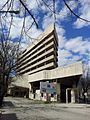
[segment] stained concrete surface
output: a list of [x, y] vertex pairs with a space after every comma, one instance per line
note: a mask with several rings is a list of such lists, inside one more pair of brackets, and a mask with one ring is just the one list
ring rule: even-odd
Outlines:
[[1, 109], [0, 110], [2, 113], [1, 118], [0, 116], [0, 120], [89, 120], [90, 118], [90, 105], [82, 104], [64, 104], [56, 103], [50, 104], [46, 104], [26, 99], [27, 98], [18, 98], [6, 97], [4, 101], [5, 101], [4, 104], [3, 108]]

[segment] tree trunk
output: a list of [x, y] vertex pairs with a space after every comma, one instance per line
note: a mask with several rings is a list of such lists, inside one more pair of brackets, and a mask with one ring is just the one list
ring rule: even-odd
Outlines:
[[0, 87], [1, 87], [0, 90], [0, 107], [1, 107], [3, 102], [4, 96], [4, 89], [3, 85], [1, 86]]
[[0, 86], [0, 108], [2, 106], [4, 97], [7, 91], [8, 84], [7, 86], [8, 82], [7, 84], [8, 80], [6, 83], [5, 75], [4, 77], [3, 74], [0, 80], [1, 81]]
[[4, 96], [2, 95], [0, 95], [0, 107], [2, 107], [3, 101]]

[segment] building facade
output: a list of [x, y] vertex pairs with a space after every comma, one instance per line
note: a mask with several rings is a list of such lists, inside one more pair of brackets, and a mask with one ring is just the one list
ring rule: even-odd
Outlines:
[[[77, 98], [78, 94], [77, 93], [77, 85], [81, 75], [83, 74], [83, 69], [82, 64], [81, 62], [77, 62], [72, 64], [65, 67], [58, 67], [58, 39], [54, 25], [50, 25], [45, 31], [25, 50], [24, 51], [19, 57], [16, 67], [17, 76], [14, 78], [13, 78], [15, 82], [12, 83], [15, 89], [13, 89], [14, 93], [14, 96], [17, 96], [17, 94], [20, 96], [27, 96], [32, 99], [42, 100], [47, 101], [47, 100], [51, 101], [70, 102], [75, 102]], [[17, 87], [21, 88], [17, 90]], [[23, 91], [21, 94], [20, 91]], [[19, 90], [22, 89], [24, 90]]]
[[29, 45], [31, 46], [27, 48], [22, 54], [23, 55], [20, 55], [18, 60], [17, 63], [17, 74], [21, 75], [24, 74], [29, 75], [37, 72], [42, 70], [49, 69], [49, 70], [57, 67], [59, 65], [57, 64], [58, 58], [58, 41], [55, 28], [52, 24], [51, 26], [48, 27], [43, 34], [40, 35], [33, 43], [34, 44]]

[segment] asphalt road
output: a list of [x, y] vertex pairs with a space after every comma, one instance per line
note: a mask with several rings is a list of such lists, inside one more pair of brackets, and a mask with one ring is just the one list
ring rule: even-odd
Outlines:
[[3, 108], [1, 109], [0, 110], [1, 112], [2, 110], [2, 116], [1, 114], [0, 120], [90, 120], [90, 108], [88, 108], [80, 106], [78, 107], [74, 105], [74, 107], [71, 105], [67, 107], [63, 104], [43, 104], [36, 102], [34, 102], [34, 101], [23, 98], [14, 98], [6, 97], [5, 99], [5, 103]]

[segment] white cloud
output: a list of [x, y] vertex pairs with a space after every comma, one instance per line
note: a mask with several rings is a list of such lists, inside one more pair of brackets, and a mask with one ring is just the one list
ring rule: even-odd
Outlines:
[[59, 51], [59, 57], [64, 57], [62, 58], [69, 57], [72, 55], [69, 51], [68, 51], [64, 49], [63, 49]]
[[90, 38], [86, 38], [84, 39], [83, 37], [79, 36], [78, 37], [67, 40], [64, 34], [62, 34], [58, 37], [62, 39], [59, 40], [60, 43], [61, 41], [61, 45], [59, 42], [58, 57], [58, 62], [59, 66], [62, 66], [73, 63], [74, 62], [79, 61], [81, 60], [85, 62], [86, 61], [90, 60]]
[[[81, 59], [83, 59], [83, 55], [88, 56], [88, 59], [90, 59], [90, 54], [89, 56], [90, 50], [90, 45], [89, 38], [85, 39], [81, 36], [67, 40], [65, 32], [65, 29], [59, 24], [56, 24], [56, 28], [58, 36], [59, 42], [59, 52], [58, 50], [59, 56], [59, 66], [69, 64], [73, 62], [77, 61]], [[13, 38], [20, 36], [22, 26], [23, 22], [23, 18], [18, 17], [14, 17], [14, 21], [11, 29], [10, 36]], [[79, 10], [80, 14], [81, 12], [81, 17], [85, 18], [86, 19], [90, 20], [90, 0], [80, 0], [81, 6]], [[46, 29], [48, 25], [54, 23], [54, 21], [53, 17], [52, 17], [49, 9], [47, 9], [44, 5], [40, 6], [42, 7], [43, 13], [47, 13], [48, 14], [44, 14], [44, 16], [41, 22], [43, 30], [44, 29]], [[70, 12], [67, 8], [66, 6], [62, 6], [60, 10], [58, 11], [59, 13], [60, 14], [55, 16], [57, 17], [57, 22], [60, 23], [60, 21], [62, 21], [66, 19]], [[30, 9], [28, 10], [33, 10], [34, 14], [36, 14], [38, 13], [38, 9], [40, 10], [40, 8], [38, 8], [38, 5], [36, 1], [37, 0], [23, 0], [26, 1], [27, 7]], [[35, 38], [42, 33], [42, 30], [40, 29], [36, 29], [35, 24], [27, 33], [30, 37]], [[22, 47], [24, 48], [28, 46], [34, 39], [33, 38], [31, 42], [31, 40], [30, 38], [24, 35], [24, 38], [22, 40]], [[83, 22], [77, 19], [78, 20], [74, 23], [75, 27], [80, 28], [84, 26], [90, 25], [88, 24], [90, 23]], [[27, 16], [26, 19], [26, 30], [28, 29], [31, 24], [33, 20], [32, 21], [31, 17]], [[74, 1], [69, 1], [69, 3], [68, 3], [71, 9], [73, 10], [77, 7], [77, 3]], [[18, 4], [16, 4], [18, 0], [16, 0], [14, 6], [15, 10], [16, 9], [18, 8]], [[4, 1], [0, 1], [0, 7], [4, 4], [6, 0], [2, 0]], [[60, 4], [60, 0], [58, 4], [58, 1], [56, 4], [58, 8]], [[39, 19], [39, 15], [36, 19], [38, 21]], [[8, 17], [7, 21], [10, 21], [10, 18], [9, 18]], [[72, 54], [75, 53], [75, 55]], [[10, 14], [9, 16], [10, 17]], [[80, 54], [77, 54], [78, 53]]]
[[[64, 33], [65, 35], [65, 31], [61, 25], [57, 24], [55, 24], [56, 30], [58, 37], [58, 42], [59, 40], [58, 44], [59, 42], [59, 48], [62, 48], [64, 44], [65, 40]], [[52, 18], [50, 13], [48, 13], [48, 14], [44, 16], [42, 23], [43, 30], [44, 29], [46, 29], [50, 24], [54, 24], [54, 22], [53, 18]]]
[[30, 37], [31, 36], [33, 38], [37, 38], [42, 32], [42, 30], [41, 29], [37, 29], [36, 26], [33, 26], [29, 31], [28, 33]]
[[47, 13], [47, 15], [44, 15], [43, 19], [42, 24], [43, 29], [46, 29], [48, 25], [55, 23], [54, 22], [53, 18], [50, 13]]
[[37, 2], [35, 1], [37, 0], [26, 0], [27, 7], [30, 9], [36, 9], [38, 6]]
[[[14, 1], [9, 0], [9, 1], [8, 0], [2, 0], [0, 1], [0, 10], [4, 10], [4, 11], [7, 10], [9, 8], [9, 10], [12, 8], [12, 3], [13, 3], [13, 8], [14, 10], [18, 10], [18, 8], [20, 4], [19, 4], [19, 0], [14, 0]], [[11, 7], [9, 7], [10, 5], [11, 4]], [[7, 3], [7, 1], [9, 2]], [[11, 2], [13, 2], [11, 3]], [[6, 3], [7, 3], [7, 4]], [[4, 7], [3, 7], [4, 6]], [[2, 9], [3, 8], [3, 9]]]
[[78, 37], [71, 39], [66, 42], [65, 47], [67, 50], [70, 50], [74, 52], [75, 53], [79, 52], [79, 54], [86, 54], [87, 51], [90, 51], [90, 43], [88, 38], [86, 39], [81, 38], [83, 37]]
[[[1, 10], [3, 5], [7, 2], [7, 0], [3, 0], [1, 1], [0, 2], [0, 10]], [[4, 10], [6, 10], [7, 6], [6, 7], [5, 5]]]
[[79, 60], [81, 60], [82, 56], [75, 55], [75, 56], [69, 51], [65, 49], [59, 49], [58, 54], [58, 65], [60, 66], [64, 66], [70, 64]]
[[[27, 36], [24, 31], [22, 34], [21, 43], [21, 48], [25, 48], [31, 44], [29, 43], [32, 43], [35, 39], [33, 38], [37, 38], [39, 34], [40, 35], [42, 31], [42, 30], [36, 28], [36, 26], [34, 25], [29, 29], [30, 26], [33, 20], [32, 20], [30, 16], [27, 16], [25, 19], [25, 26], [26, 32], [28, 29]], [[10, 37], [13, 39], [17, 39], [17, 41], [20, 37], [23, 24], [24, 18], [16, 17], [14, 17], [11, 28], [10, 33]], [[8, 28], [9, 30], [11, 18], [9, 15], [7, 20], [6, 21], [8, 22], [5, 23], [5, 21], [2, 22], [5, 24], [6, 24], [6, 25]], [[33, 39], [31, 39], [32, 37]]]
[[[49, 10], [51, 9], [47, 9], [47, 6], [46, 8], [43, 4], [42, 6], [42, 10], [48, 14], [44, 15], [42, 23], [42, 25], [44, 29], [50, 24], [54, 23], [54, 18], [53, 13]], [[66, 17], [70, 14], [70, 10], [68, 10], [68, 8], [64, 5], [57, 13], [57, 9], [56, 12], [56, 22], [59, 22], [60, 24], [60, 21], [65, 20]], [[69, 1], [68, 4], [72, 10], [76, 8], [77, 6], [76, 2], [74, 1]], [[60, 1], [57, 0], [56, 3], [56, 7], [59, 8], [60, 6]], [[49, 5], [51, 5], [50, 3]], [[53, 9], [52, 10], [53, 12]]]
[[[81, 7], [79, 8], [79, 12], [81, 15], [79, 16], [85, 19], [90, 21], [90, 0], [79, 0], [79, 1], [81, 5]], [[78, 19], [77, 19], [74, 24], [75, 27], [78, 28], [82, 28], [82, 27], [90, 25], [90, 22], [86, 22], [82, 20]]]
[[64, 44], [66, 39], [65, 36], [65, 29], [60, 25], [56, 24], [56, 31], [58, 35], [58, 39], [60, 44], [59, 45], [60, 48], [62, 48]]
[[[62, 6], [62, 8], [59, 13], [60, 14], [57, 14], [56, 18], [57, 16], [57, 20], [61, 21], [65, 19], [68, 15], [70, 15], [71, 12], [70, 11], [66, 6], [65, 4], [63, 8]], [[73, 10], [77, 7], [77, 3], [74, 1], [70, 1], [68, 2], [67, 2], [70, 8]], [[60, 4], [60, 3], [59, 2], [59, 4]]]
[[68, 59], [65, 57], [71, 56], [70, 52], [67, 52], [69, 51], [62, 49], [64, 50], [60, 50], [59, 48], [58, 55], [58, 62], [59, 66], [62, 66], [67, 64], [68, 63]]
[[13, 24], [15, 25], [12, 25], [10, 33], [10, 35], [12, 38], [19, 37], [20, 36], [23, 23], [23, 18], [19, 18], [17, 17], [16, 19], [16, 16], [13, 20]]

